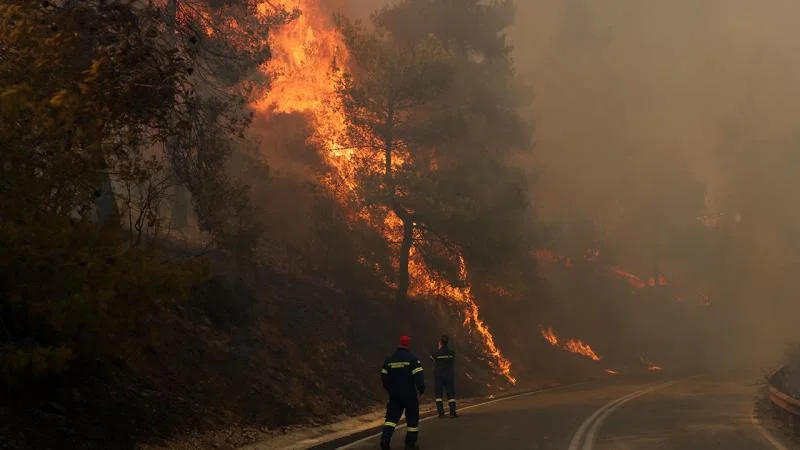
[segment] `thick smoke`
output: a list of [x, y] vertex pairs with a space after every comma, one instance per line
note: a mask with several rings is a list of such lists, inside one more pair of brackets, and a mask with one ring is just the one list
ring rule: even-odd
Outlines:
[[[519, 0], [517, 24], [511, 32], [519, 71], [533, 82], [537, 96], [530, 116], [536, 122], [537, 154], [531, 164], [540, 174], [533, 192], [543, 218], [557, 221], [587, 216], [600, 230], [627, 269], [652, 274], [654, 240], [669, 235], [668, 245], [675, 251], [697, 252], [697, 258], [685, 257], [682, 264], [664, 262], [661, 270], [686, 286], [698, 287], [714, 278], [715, 294], [702, 339], [715, 342], [709, 347], [733, 362], [764, 364], [781, 351], [782, 343], [796, 338], [793, 274], [797, 269], [798, 202], [791, 196], [800, 185], [793, 168], [799, 168], [800, 74], [800, 29], [793, 24], [800, 11], [799, 3], [774, 0], [758, 2], [747, 0], [678, 0], [665, 2], [566, 0]], [[674, 239], [674, 235], [693, 219], [695, 214], [721, 214], [716, 234], [729, 236], [710, 260], [688, 239]], [[676, 194], [697, 184], [706, 192], [695, 204]], [[677, 334], [688, 331], [677, 322], [671, 330]], [[702, 242], [723, 239], [713, 235]]]
[[[536, 96], [528, 117], [535, 123], [536, 149], [530, 160], [524, 162], [532, 174], [532, 200], [543, 223], [567, 224], [553, 241], [554, 250], [572, 249], [577, 255], [600, 241], [608, 267], [618, 267], [644, 279], [662, 274], [669, 282], [666, 294], [657, 301], [697, 305], [674, 311], [627, 304], [618, 299], [618, 292], [596, 284], [576, 286], [573, 279], [548, 278], [549, 300], [537, 299], [536, 315], [551, 307], [573, 318], [550, 324], [562, 333], [586, 338], [602, 354], [621, 354], [626, 341], [642, 331], [662, 334], [668, 343], [702, 348], [701, 356], [707, 360], [752, 366], [773, 363], [787, 342], [797, 338], [794, 274], [800, 266], [800, 209], [791, 194], [800, 187], [794, 168], [800, 166], [800, 82], [800, 29], [793, 24], [800, 11], [800, 4], [778, 0], [678, 0], [646, 3], [639, 0], [517, 0], [516, 26], [509, 31], [518, 70], [534, 87]], [[313, 148], [307, 148], [299, 160], [297, 151], [310, 130], [300, 128], [291, 136], [267, 132], [287, 129], [287, 123], [272, 124], [265, 132], [261, 147], [273, 170], [274, 185], [288, 174], [313, 183], [316, 165]], [[392, 0], [322, 0], [325, 10], [363, 19]], [[302, 227], [292, 226], [308, 214], [297, 214], [284, 225], [295, 235]], [[696, 226], [701, 215], [719, 223], [707, 229]], [[629, 330], [602, 343], [604, 331]], [[285, 182], [287, 192], [298, 192], [294, 182]]]

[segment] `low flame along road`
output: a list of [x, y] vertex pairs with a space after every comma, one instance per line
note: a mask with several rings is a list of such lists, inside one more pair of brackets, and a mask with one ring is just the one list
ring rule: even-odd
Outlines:
[[[758, 388], [759, 373], [713, 374], [686, 377], [664, 372], [614, 376], [603, 380], [541, 391], [493, 401], [464, 409], [458, 420], [424, 420], [420, 426], [420, 445], [422, 449], [585, 450], [785, 450], [792, 447], [785, 445], [777, 432], [763, 428], [752, 416], [753, 400]], [[371, 430], [358, 435], [311, 447], [315, 449], [377, 449], [378, 436]], [[404, 431], [401, 425], [396, 434], [392, 448], [401, 448]]]
[[601, 357], [596, 354], [592, 349], [591, 346], [579, 340], [574, 339], [570, 339], [562, 343], [555, 331], [551, 328], [541, 328], [541, 334], [545, 340], [555, 347], [559, 347], [566, 351], [584, 356], [595, 361], [600, 361]]

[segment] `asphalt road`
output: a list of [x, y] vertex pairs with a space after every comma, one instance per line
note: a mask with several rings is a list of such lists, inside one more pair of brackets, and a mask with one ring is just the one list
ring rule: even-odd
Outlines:
[[[423, 450], [475, 449], [636, 450], [788, 450], [774, 435], [757, 424], [751, 416], [758, 389], [758, 375], [719, 376], [708, 375], [679, 379], [664, 372], [632, 377], [621, 377], [535, 393], [493, 402], [464, 410], [458, 419], [429, 419], [421, 423], [419, 444]], [[338, 448], [344, 449], [378, 449], [378, 437], [371, 436]], [[393, 440], [393, 448], [402, 449], [405, 430], [399, 427]]]

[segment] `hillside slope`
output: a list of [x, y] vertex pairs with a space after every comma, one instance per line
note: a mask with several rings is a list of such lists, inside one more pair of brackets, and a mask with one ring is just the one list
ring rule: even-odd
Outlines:
[[[212, 430], [233, 427], [278, 428], [299, 424], [327, 421], [340, 414], [359, 414], [383, 400], [376, 368], [395, 344], [400, 334], [411, 334], [416, 354], [424, 360], [441, 332], [459, 333], [461, 318], [446, 302], [409, 302], [401, 305], [392, 300], [336, 291], [305, 281], [270, 272], [263, 272], [255, 289], [236, 279], [218, 277], [197, 288], [190, 302], [168, 310], [154, 311], [151, 318], [157, 331], [141, 352], [121, 357], [116, 362], [77, 361], [66, 377], [45, 381], [41, 386], [29, 386], [13, 405], [0, 412], [0, 437], [12, 448], [134, 448], [138, 442], [156, 443], [197, 430]], [[483, 395], [495, 381], [478, 351], [456, 339], [456, 348], [465, 360], [459, 395]]]

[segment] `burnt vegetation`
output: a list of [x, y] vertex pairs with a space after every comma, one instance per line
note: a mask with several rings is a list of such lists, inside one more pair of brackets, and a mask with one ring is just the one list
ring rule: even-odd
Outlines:
[[[126, 448], [137, 442], [158, 442], [192, 430], [234, 425], [284, 426], [328, 417], [337, 411], [358, 412], [381, 398], [376, 386], [361, 381], [397, 335], [413, 330], [419, 342], [434, 341], [440, 327], [460, 329], [459, 307], [408, 303], [408, 255], [414, 245], [435, 269], [458, 281], [458, 258], [462, 249], [469, 264], [488, 266], [489, 253], [479, 245], [502, 224], [491, 221], [492, 188], [467, 195], [481, 167], [502, 173], [482, 176], [489, 186], [504, 183], [502, 155], [492, 156], [489, 135], [470, 137], [452, 131], [472, 120], [503, 120], [481, 110], [480, 99], [464, 99], [457, 108], [446, 108], [458, 96], [459, 80], [472, 80], [481, 70], [443, 39], [420, 39], [411, 32], [394, 40], [340, 20], [358, 64], [342, 83], [340, 93], [353, 136], [371, 135], [373, 142], [351, 141], [348, 146], [378, 145], [387, 161], [385, 173], [360, 172], [359, 205], [348, 205], [318, 182], [328, 169], [307, 140], [312, 131], [304, 118], [275, 114], [255, 119], [262, 133], [252, 133], [254, 112], [249, 105], [271, 90], [269, 74], [259, 69], [270, 59], [269, 31], [302, 18], [299, 10], [268, 2], [230, 1], [31, 2], [10, 0], [0, 3], [0, 77], [2, 157], [0, 183], [0, 301], [3, 439], [15, 447], [40, 447], [56, 441], [75, 446]], [[389, 208], [406, 222], [405, 242], [394, 243], [354, 214], [361, 208]], [[463, 334], [464, 356], [476, 360], [469, 376], [494, 384], [479, 342]], [[305, 173], [270, 166], [262, 150], [273, 143]], [[379, 33], [390, 31], [391, 17], [418, 6], [411, 2], [383, 12]], [[395, 174], [390, 160], [396, 147], [406, 153], [406, 162]], [[524, 180], [517, 178], [518, 215], [525, 215]], [[320, 375], [335, 369], [333, 378], [320, 385]], [[386, 303], [394, 286], [401, 301]], [[484, 158], [466, 165], [466, 152]], [[466, 393], [478, 386], [475, 381], [464, 380]], [[495, 95], [487, 84], [482, 101]], [[475, 224], [466, 235], [460, 224]]]
[[[747, 213], [744, 227], [775, 230], [791, 218], [764, 207], [748, 185], [775, 173], [761, 188], [771, 194], [790, 185], [793, 174], [786, 166], [746, 164], [732, 154], [731, 207], [721, 214], [707, 212], [707, 189], [684, 164], [667, 161], [586, 176], [588, 182], [563, 183], [581, 193], [563, 213], [541, 218], [539, 201], [560, 198], [539, 185], [539, 175], [558, 173], [559, 165], [538, 154], [526, 111], [534, 100], [532, 89], [518, 73], [506, 33], [516, 17], [512, 1], [398, 0], [376, 10], [367, 23], [319, 9], [315, 1], [189, 0], [60, 1], [0, 0], [0, 382], [0, 438], [15, 448], [43, 448], [59, 442], [71, 448], [133, 448], [138, 442], [165, 447], [195, 430], [211, 431], [195, 438], [198, 446], [247, 444], [273, 430], [366, 410], [382, 398], [375, 368], [400, 334], [410, 333], [423, 356], [443, 331], [449, 334], [463, 361], [459, 381], [464, 396], [494, 394], [511, 388], [511, 372], [524, 386], [596, 376], [605, 370], [645, 370], [653, 362], [706, 368], [723, 348], [721, 329], [749, 330], [741, 315], [747, 300], [732, 279], [755, 281], [750, 257], [771, 258], [740, 225], [740, 210]], [[268, 67], [282, 57], [290, 68], [320, 57], [313, 80], [325, 79], [327, 91], [298, 97], [295, 106], [274, 101], [290, 97], [309, 80]], [[562, 336], [584, 339], [599, 358], [548, 344], [541, 332], [551, 326]], [[575, 35], [565, 32], [557, 43], [584, 62], [596, 50], [576, 48]], [[577, 0], [564, 17], [564, 29], [587, 27]], [[576, 156], [584, 166], [597, 163], [597, 152], [621, 162], [624, 155], [600, 151]], [[735, 135], [735, 123], [720, 145], [757, 145]], [[293, 46], [270, 38], [293, 26], [318, 33], [283, 33]], [[339, 47], [326, 54], [320, 44], [326, 32]], [[796, 142], [787, 139], [778, 146], [788, 155]], [[616, 195], [602, 191], [609, 186], [630, 188]], [[789, 284], [784, 277], [768, 274], [771, 281]]]

